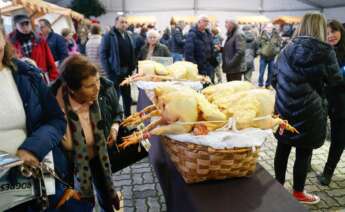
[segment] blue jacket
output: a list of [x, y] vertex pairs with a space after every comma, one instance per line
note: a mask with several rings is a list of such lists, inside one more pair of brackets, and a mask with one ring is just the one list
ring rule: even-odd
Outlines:
[[[100, 58], [102, 67], [111, 81], [116, 82], [119, 77], [123, 77], [123, 73], [121, 73], [120, 64], [119, 48], [118, 41], [115, 30], [113, 27], [110, 31], [103, 36], [100, 47]], [[125, 33], [125, 37], [126, 35], [130, 39], [132, 48], [131, 47], [132, 52], [132, 56], [131, 61], [132, 60], [133, 67], [129, 67], [129, 70], [132, 71], [135, 69], [135, 51], [134, 47], [135, 47], [134, 43], [131, 37], [128, 33]]]
[[183, 54], [184, 52], [185, 41], [186, 41], [183, 35], [182, 30], [182, 29], [178, 27], [174, 27], [176, 28], [172, 30], [171, 41], [170, 43], [171, 47], [171, 51], [174, 53]]
[[199, 74], [211, 76], [214, 70], [212, 66], [209, 62], [212, 56], [213, 52], [212, 41], [212, 37], [211, 33], [207, 30], [203, 33], [203, 32], [198, 31], [196, 27], [193, 27], [188, 33], [184, 49], [185, 59], [187, 61], [189, 61], [198, 65]]
[[62, 154], [59, 144], [66, 130], [66, 121], [64, 115], [59, 106], [53, 94], [49, 90], [39, 75], [40, 71], [31, 65], [17, 60], [13, 61], [17, 70], [12, 72], [23, 103], [26, 116], [26, 122], [27, 138], [19, 148], [30, 152], [34, 155], [41, 161], [47, 153], [53, 150], [55, 170], [63, 177], [67, 174], [67, 162]]
[[276, 62], [276, 68], [273, 75], [273, 81], [272, 85], [276, 88], [276, 94], [275, 109], [282, 119], [286, 120], [301, 133], [300, 134], [292, 133], [286, 131], [282, 134], [276, 133], [275, 135], [279, 142], [286, 143], [296, 147], [313, 149], [322, 146], [325, 140], [327, 119], [327, 104], [325, 92], [326, 89], [337, 85], [342, 82], [342, 76], [339, 69], [335, 53], [331, 46], [313, 38], [309, 37], [297, 37], [290, 42], [279, 55]]
[[[66, 130], [66, 121], [64, 115], [59, 106], [55, 98], [43, 81], [39, 74], [41, 71], [31, 65], [14, 59], [13, 76], [23, 103], [26, 116], [26, 120], [27, 138], [19, 148], [30, 152], [36, 156], [41, 161], [49, 151], [53, 150], [54, 168], [57, 174], [63, 179], [68, 175], [68, 165], [67, 160], [59, 145], [62, 138]], [[50, 197], [50, 205], [55, 206], [64, 192], [64, 186], [56, 180], [56, 194]], [[60, 211], [51, 207], [46, 211]], [[32, 209], [28, 209], [28, 211], [35, 211]]]
[[69, 56], [68, 53], [68, 51], [65, 39], [60, 35], [54, 32], [50, 32], [47, 38], [47, 42], [52, 53], [54, 57], [54, 60], [57, 61], [61, 62], [66, 58]]

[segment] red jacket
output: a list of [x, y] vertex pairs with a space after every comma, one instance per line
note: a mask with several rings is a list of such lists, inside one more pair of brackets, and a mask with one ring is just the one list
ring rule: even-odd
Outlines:
[[[54, 58], [45, 39], [39, 36], [35, 35], [34, 35], [32, 39], [33, 47], [31, 55], [31, 59], [35, 61], [38, 67], [44, 72], [48, 72], [50, 81], [53, 81], [57, 79], [59, 75], [59, 73], [55, 64]], [[9, 36], [9, 38], [14, 47], [16, 51], [16, 53], [19, 58], [23, 57], [23, 54], [21, 45], [19, 41], [16, 37], [16, 33], [14, 30]]]

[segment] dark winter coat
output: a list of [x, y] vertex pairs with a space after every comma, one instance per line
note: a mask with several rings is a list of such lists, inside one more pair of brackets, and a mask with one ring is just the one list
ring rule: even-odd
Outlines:
[[211, 33], [207, 30], [205, 32], [201, 32], [196, 28], [198, 27], [195, 27], [191, 28], [187, 36], [185, 44], [184, 51], [185, 60], [193, 63], [198, 65], [199, 74], [203, 75], [207, 75], [209, 76], [213, 75], [214, 69], [210, 63], [211, 58], [213, 55], [212, 37]]
[[69, 56], [68, 51], [68, 50], [65, 39], [60, 35], [54, 32], [50, 32], [48, 35], [47, 40], [48, 45], [55, 60], [56, 61], [62, 62], [63, 60]]
[[134, 65], [133, 66], [128, 68], [129, 72], [130, 73], [123, 73], [121, 72], [120, 63], [119, 46], [117, 36], [114, 28], [113, 27], [110, 31], [103, 36], [100, 47], [100, 58], [102, 67], [105, 72], [106, 72], [109, 79], [114, 82], [117, 82], [118, 79], [121, 78], [125, 77], [131, 74], [131, 73], [135, 68], [136, 64], [135, 53], [135, 45], [131, 37], [126, 31], [125, 36], [127, 36], [131, 43], [131, 54], [132, 56], [130, 64]]
[[171, 39], [171, 51], [174, 53], [183, 54], [184, 52], [184, 48], [186, 40], [185, 39], [183, 35], [182, 29], [180, 27], [176, 27], [172, 30]]
[[[64, 115], [59, 106], [55, 98], [45, 84], [40, 76], [40, 70], [39, 70], [31, 65], [17, 60], [14, 61], [16, 71], [13, 71], [13, 76], [23, 103], [26, 116], [26, 123], [27, 137], [23, 143], [19, 148], [30, 152], [41, 161], [46, 156], [48, 152], [53, 151], [54, 167], [55, 171], [61, 178], [65, 178], [68, 173], [68, 163], [66, 158], [63, 153], [60, 143], [66, 131], [66, 121]], [[63, 185], [56, 181], [56, 194], [50, 197], [50, 202], [51, 206], [56, 205], [58, 200], [60, 199], [64, 191]]]
[[[167, 46], [158, 42], [155, 47], [154, 52], [153, 50], [152, 56], [161, 57], [170, 57], [171, 55], [169, 50]], [[149, 45], [146, 43], [142, 48], [138, 56], [138, 60], [143, 60], [147, 59], [147, 57], [149, 49]]]
[[170, 43], [171, 36], [170, 35], [168, 32], [165, 32], [162, 36], [160, 40], [160, 43], [165, 45], [166, 46], [170, 49], [169, 47]]
[[223, 66], [222, 64], [223, 72], [226, 73], [232, 74], [237, 73], [241, 73], [246, 71], [245, 57], [245, 40], [243, 34], [241, 34], [237, 28], [233, 32], [229, 33], [224, 45], [222, 52]]
[[339, 71], [339, 67], [337, 62], [335, 53], [331, 46], [313, 38], [309, 37], [297, 37], [290, 43], [286, 47], [279, 55], [276, 62], [276, 68], [273, 75], [273, 81], [272, 85], [276, 88], [276, 98], [275, 109], [282, 119], [286, 120], [301, 133], [296, 135], [286, 131], [282, 134], [274, 133], [279, 142], [283, 142], [301, 148], [319, 148], [324, 142], [326, 132], [327, 112], [327, 102], [325, 96], [325, 88], [334, 86], [342, 81], [342, 76]]
[[247, 70], [252, 70], [254, 67], [254, 62], [255, 58], [257, 55], [258, 48], [258, 44], [255, 38], [254, 34], [248, 31], [244, 33], [246, 45], [245, 54], [245, 58], [246, 66]]
[[[343, 82], [336, 86], [327, 89], [327, 95], [329, 110], [329, 115], [332, 121], [333, 120], [340, 120], [345, 121], [345, 80], [344, 78]], [[342, 57], [340, 53], [338, 53], [338, 49], [336, 48], [337, 57], [338, 63], [341, 69], [341, 72], [345, 71], [345, 57]], [[344, 77], [344, 72], [343, 74]]]
[[[45, 73], [49, 73], [49, 78], [52, 82], [53, 81], [58, 78], [59, 74], [59, 73], [55, 64], [55, 60], [45, 39], [33, 33], [32, 36], [32, 40], [33, 46], [31, 55], [31, 59], [35, 61], [38, 67]], [[22, 51], [22, 47], [17, 35], [16, 30], [9, 35], [9, 39], [15, 49], [17, 57], [21, 58], [24, 55]]]

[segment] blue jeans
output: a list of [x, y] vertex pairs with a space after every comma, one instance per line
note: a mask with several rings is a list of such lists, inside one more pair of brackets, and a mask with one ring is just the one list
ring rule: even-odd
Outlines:
[[173, 58], [173, 62], [180, 61], [181, 61], [185, 58], [183, 58], [183, 54], [175, 53], [173, 53], [171, 54]]
[[264, 77], [265, 69], [266, 71], [266, 66], [268, 66], [268, 70], [267, 79], [265, 85], [266, 87], [271, 85], [272, 74], [273, 72], [274, 58], [272, 59], [266, 59], [262, 57], [260, 57], [260, 64], [259, 75], [258, 84], [261, 88], [263, 85]]

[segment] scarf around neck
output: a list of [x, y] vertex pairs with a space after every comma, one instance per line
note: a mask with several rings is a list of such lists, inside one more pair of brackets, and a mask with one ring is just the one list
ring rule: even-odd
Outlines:
[[[80, 184], [80, 189], [81, 197], [87, 199], [92, 198], [94, 201], [94, 195], [92, 183], [92, 175], [89, 163], [90, 158], [89, 158], [83, 130], [79, 121], [78, 115], [74, 112], [71, 106], [68, 96], [68, 90], [65, 86], [62, 91], [63, 93], [63, 99], [65, 104], [65, 108], [69, 129], [70, 127], [73, 146], [73, 151], [74, 174], [76, 177], [76, 181], [78, 181], [74, 183]], [[106, 184], [107, 191], [107, 196], [113, 201], [118, 201], [117, 195], [114, 189], [113, 190], [114, 186], [111, 177], [111, 168], [108, 153], [106, 139], [103, 132], [104, 122], [101, 117], [101, 114], [99, 106], [98, 101], [95, 101], [90, 107], [90, 115], [92, 126], [95, 142], [94, 148], [95, 150], [95, 157], [98, 157], [102, 167], [101, 168], [103, 172], [104, 179], [97, 179]]]

